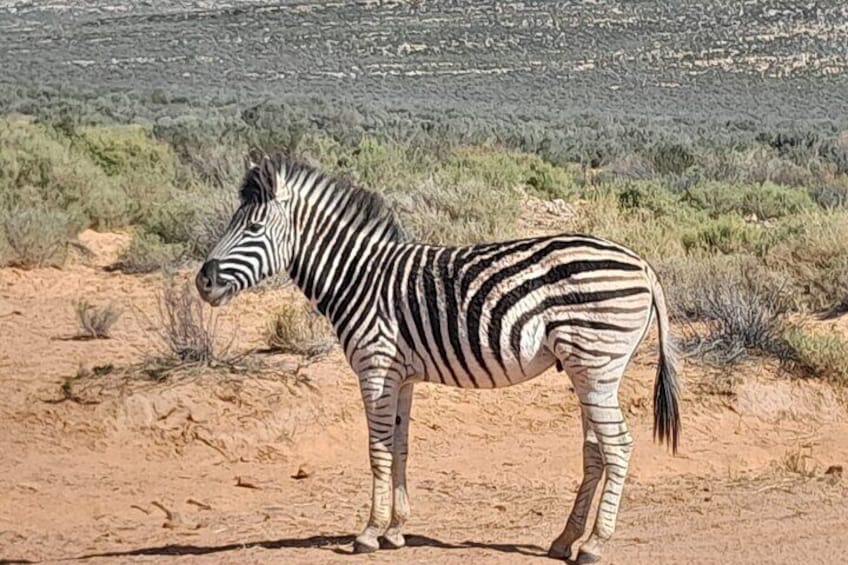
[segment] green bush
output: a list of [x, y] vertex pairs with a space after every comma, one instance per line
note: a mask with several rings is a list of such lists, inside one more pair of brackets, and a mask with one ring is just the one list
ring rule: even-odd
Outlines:
[[680, 175], [695, 164], [695, 156], [684, 146], [677, 144], [660, 144], [652, 149], [651, 156], [655, 170], [662, 175]]
[[577, 213], [568, 230], [601, 236], [631, 248], [650, 260], [654, 260], [682, 255], [686, 252], [681, 243], [682, 232], [679, 222], [671, 216], [656, 216], [646, 208], [629, 208], [622, 206], [619, 196], [610, 192], [597, 192], [589, 195], [587, 199], [579, 204]]
[[640, 209], [649, 212], [657, 217], [671, 217], [682, 218], [691, 212], [685, 204], [680, 202], [680, 198], [658, 182], [652, 181], [615, 181], [604, 185], [600, 189], [617, 194], [618, 206], [625, 211], [633, 211]]
[[[196, 252], [201, 240], [201, 222], [208, 217], [214, 191], [185, 171], [191, 166], [178, 163], [173, 150], [165, 143], [155, 140], [140, 126], [68, 126], [60, 129], [21, 118], [0, 119], [0, 212], [4, 211], [3, 263], [24, 265], [61, 264], [66, 239], [84, 228], [109, 229], [136, 226], [143, 231], [132, 247], [126, 265], [129, 270], [147, 270], [180, 256], [188, 249]], [[50, 218], [50, 225], [41, 232], [35, 219]], [[233, 181], [227, 191], [234, 195], [237, 181]]]
[[794, 288], [797, 304], [816, 310], [827, 308], [848, 299], [848, 245], [848, 214], [844, 210], [826, 213], [809, 213], [789, 219], [768, 233], [762, 260], [772, 269], [784, 272]]
[[544, 161], [536, 155], [515, 152], [498, 147], [479, 146], [481, 147], [462, 147], [455, 149], [453, 153], [444, 163], [442, 168], [449, 182], [481, 181], [494, 190], [512, 190], [518, 188], [524, 189], [538, 197], [549, 199], [556, 198], [569, 199], [574, 197], [579, 191], [575, 181], [577, 172]]
[[176, 169], [176, 159], [171, 147], [151, 137], [145, 129], [137, 125], [125, 125], [121, 126], [90, 126], [77, 129], [73, 141], [75, 147], [110, 177], [135, 178], [143, 177], [170, 180], [174, 178]]
[[182, 192], [175, 187], [178, 166], [174, 152], [170, 146], [154, 139], [140, 126], [99, 126], [79, 129], [73, 143], [85, 157], [98, 166], [108, 177], [114, 191], [118, 191], [126, 202], [125, 225], [140, 225], [163, 238], [167, 242], [188, 241], [188, 232], [174, 234], [172, 228], [180, 229], [174, 222], [185, 218], [182, 212], [186, 207]]
[[404, 195], [391, 195], [390, 202], [398, 211], [402, 223], [417, 240], [438, 244], [457, 245], [507, 239], [517, 236], [517, 222], [523, 200], [518, 190], [494, 190], [480, 180], [447, 181], [437, 176], [419, 184], [414, 192]]
[[734, 215], [727, 215], [712, 219], [705, 219], [698, 225], [685, 231], [682, 237], [682, 244], [687, 254], [708, 253], [720, 253], [727, 254], [755, 252], [763, 238], [763, 228], [747, 223], [739, 217]]
[[17, 207], [0, 213], [3, 229], [0, 244], [0, 266], [38, 267], [51, 266], [61, 266], [65, 260], [69, 241], [76, 237], [77, 227], [71, 217], [60, 210], [41, 208], [31, 208]]
[[98, 227], [112, 227], [125, 224], [128, 203], [124, 195], [111, 184], [107, 176], [97, 166], [74, 150], [69, 140], [52, 128], [21, 119], [7, 119], [0, 120], [0, 207], [8, 209], [16, 206], [33, 207], [61, 210], [70, 217], [78, 229], [91, 225]]
[[761, 184], [738, 184], [732, 185], [725, 183], [711, 182], [697, 185], [688, 190], [686, 200], [693, 207], [706, 211], [713, 217], [735, 213], [745, 216], [754, 215], [759, 219], [779, 218], [800, 213], [814, 209], [815, 205], [808, 192], [798, 188], [782, 186], [768, 182]]
[[794, 329], [786, 333], [786, 339], [789, 345], [793, 349], [796, 362], [803, 368], [815, 376], [820, 377], [842, 384], [848, 384], [848, 342], [836, 335], [828, 334], [816, 334]]
[[119, 256], [118, 261], [112, 268], [128, 274], [147, 273], [153, 272], [163, 268], [175, 266], [186, 257], [188, 251], [185, 244], [179, 243], [165, 243], [158, 235], [139, 231], [132, 239], [128, 248]]

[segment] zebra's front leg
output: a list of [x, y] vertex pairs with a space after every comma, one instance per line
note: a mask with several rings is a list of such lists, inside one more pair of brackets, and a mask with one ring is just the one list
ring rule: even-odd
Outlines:
[[364, 403], [369, 432], [369, 456], [373, 478], [371, 511], [367, 526], [354, 542], [354, 553], [366, 553], [378, 550], [380, 546], [379, 539], [388, 529], [392, 512], [392, 476], [395, 420], [397, 409], [397, 399], [400, 379], [397, 374], [384, 370], [368, 372], [360, 376], [360, 385]]
[[393, 489], [393, 505], [391, 522], [384, 536], [384, 546], [388, 549], [398, 549], [406, 544], [401, 530], [410, 513], [410, 508], [406, 484], [406, 466], [409, 442], [408, 438], [413, 390], [412, 383], [401, 386], [399, 391], [395, 427], [392, 469]]

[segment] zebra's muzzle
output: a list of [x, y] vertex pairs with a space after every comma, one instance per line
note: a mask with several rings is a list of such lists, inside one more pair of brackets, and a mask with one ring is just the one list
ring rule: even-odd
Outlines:
[[197, 275], [195, 281], [198, 292], [201, 298], [212, 306], [220, 306], [226, 304], [233, 297], [233, 285], [222, 280], [219, 275], [219, 262], [214, 259], [208, 261], [202, 266]]

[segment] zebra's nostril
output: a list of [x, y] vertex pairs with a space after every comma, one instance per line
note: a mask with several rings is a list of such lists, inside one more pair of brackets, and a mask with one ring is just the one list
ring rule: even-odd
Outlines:
[[199, 290], [204, 291], [210, 291], [219, 285], [218, 275], [219, 273], [219, 262], [213, 259], [206, 262], [201, 268], [196, 277], [196, 284]]
[[206, 262], [203, 266], [201, 270], [201, 274], [206, 282], [207, 286], [215, 286], [217, 282], [219, 267], [219, 261], [213, 259]]

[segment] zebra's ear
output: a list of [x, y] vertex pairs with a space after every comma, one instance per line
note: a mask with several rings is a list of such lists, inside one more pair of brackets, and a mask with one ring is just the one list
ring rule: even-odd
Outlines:
[[249, 155], [248, 155], [243, 158], [243, 162], [245, 173], [249, 172], [257, 167], [257, 165]]
[[292, 190], [286, 179], [288, 178], [290, 172], [289, 169], [291, 163], [285, 155], [279, 153], [267, 158], [273, 165], [273, 175], [274, 197], [277, 201], [282, 202], [286, 201], [292, 198]]
[[258, 166], [260, 171], [260, 176], [262, 180], [261, 186], [267, 200], [272, 200], [277, 197], [277, 193], [280, 183], [280, 179], [279, 168], [275, 160], [266, 154], [262, 158]]

